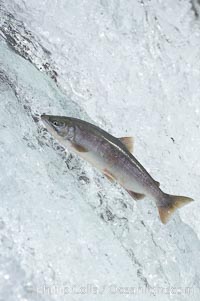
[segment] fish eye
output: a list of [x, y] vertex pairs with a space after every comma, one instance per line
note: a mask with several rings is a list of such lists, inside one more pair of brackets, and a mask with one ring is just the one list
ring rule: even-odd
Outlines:
[[55, 128], [60, 128], [58, 129], [64, 128], [65, 124], [65, 123], [61, 121], [54, 120], [53, 119], [52, 124]]
[[58, 126], [60, 124], [56, 121], [53, 121], [53, 125]]

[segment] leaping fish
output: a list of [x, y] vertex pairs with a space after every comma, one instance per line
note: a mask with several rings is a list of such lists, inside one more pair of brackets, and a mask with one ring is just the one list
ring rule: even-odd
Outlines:
[[132, 154], [133, 142], [133, 137], [127, 137], [117, 138], [100, 128], [88, 122], [76, 118], [60, 116], [47, 115], [43, 114], [41, 118], [50, 134], [62, 145], [68, 149], [71, 150], [89, 162], [98, 169], [111, 181], [117, 181], [135, 200], [139, 200], [146, 196], [153, 198], [158, 208], [160, 218], [162, 223], [166, 224], [175, 210], [193, 201], [191, 198], [183, 196], [176, 196], [164, 193], [160, 188], [158, 182], [153, 179], [145, 169]]

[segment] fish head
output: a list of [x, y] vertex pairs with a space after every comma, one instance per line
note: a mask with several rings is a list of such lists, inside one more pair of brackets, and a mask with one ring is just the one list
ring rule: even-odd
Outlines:
[[69, 140], [73, 139], [74, 133], [74, 127], [70, 117], [68, 117], [49, 115], [44, 114], [40, 116], [49, 133], [56, 138], [63, 138], [67, 140]]

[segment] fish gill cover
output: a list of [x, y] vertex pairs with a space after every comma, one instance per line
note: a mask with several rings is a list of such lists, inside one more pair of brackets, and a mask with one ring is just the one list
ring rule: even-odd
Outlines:
[[[199, 300], [200, 230], [199, 222], [200, 168], [199, 152], [200, 142], [199, 99], [200, 91], [199, 44], [200, 26], [198, 18], [198, 2], [190, 1], [109, 1], [105, 0], [97, 1], [13, 1], [0, 2], [0, 184], [0, 296], [2, 300], [103, 300], [161, 300], [170, 300], [172, 295], [175, 300]], [[136, 203], [117, 185], [109, 182], [88, 164], [65, 150], [53, 140], [45, 130], [39, 117], [42, 113], [73, 116], [95, 123], [118, 137], [131, 135], [135, 137], [134, 154], [160, 183], [164, 191], [191, 196], [197, 201], [181, 210], [166, 227], [161, 225], [154, 203], [148, 199]]]

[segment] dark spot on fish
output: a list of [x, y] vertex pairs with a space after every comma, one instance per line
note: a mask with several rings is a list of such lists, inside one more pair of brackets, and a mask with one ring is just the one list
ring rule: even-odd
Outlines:
[[175, 139], [172, 137], [169, 138], [171, 139], [173, 143], [175, 143]]

